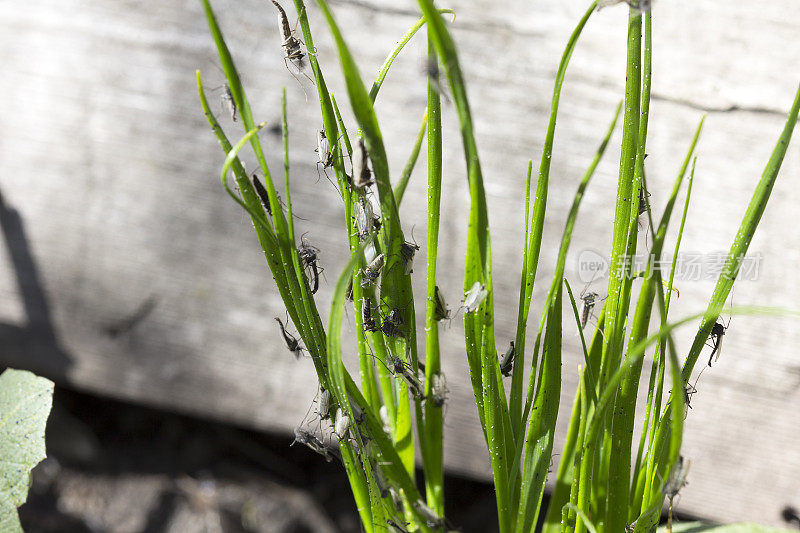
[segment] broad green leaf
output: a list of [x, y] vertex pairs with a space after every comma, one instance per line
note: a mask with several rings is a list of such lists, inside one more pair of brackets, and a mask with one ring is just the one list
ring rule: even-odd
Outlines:
[[0, 374], [0, 532], [22, 531], [17, 514], [17, 508], [26, 501], [30, 482], [30, 472], [38, 463], [46, 457], [44, 436], [46, 422], [52, 405], [53, 383], [47, 379], [39, 377], [27, 371], [9, 369]]

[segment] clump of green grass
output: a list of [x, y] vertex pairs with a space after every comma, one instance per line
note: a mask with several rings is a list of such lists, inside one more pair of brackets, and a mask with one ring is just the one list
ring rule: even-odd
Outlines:
[[[694, 174], [693, 157], [703, 124], [700, 120], [657, 226], [647, 204], [653, 248], [645, 273], [634, 273], [626, 259], [636, 254], [639, 212], [634, 206], [646, 185], [643, 171], [649, 115], [653, 15], [630, 6], [625, 96], [579, 186], [564, 229], [555, 270], [532, 348], [526, 334], [543, 235], [552, 149], [561, 90], [570, 57], [598, 2], [592, 2], [568, 41], [557, 72], [548, 127], [531, 203], [533, 161], [528, 164], [525, 194], [525, 232], [513, 363], [502, 369], [512, 374], [509, 391], [505, 389], [495, 341], [492, 263], [487, 204], [466, 87], [455, 45], [443, 16], [453, 11], [436, 9], [432, 0], [418, 0], [422, 15], [390, 53], [369, 90], [325, 0], [317, 2], [335, 42], [359, 138], [351, 140], [317, 57], [303, 0], [293, 0], [317, 91], [333, 174], [343, 201], [351, 257], [337, 281], [326, 329], [320, 317], [309, 280], [308, 260], [299, 250], [293, 226], [285, 91], [283, 96], [284, 210], [280, 206], [275, 182], [266, 163], [255, 121], [234, 63], [208, 0], [202, 0], [231, 94], [246, 134], [232, 145], [209, 108], [198, 71], [197, 80], [202, 107], [226, 155], [220, 178], [227, 193], [249, 213], [268, 265], [291, 318], [315, 366], [321, 388], [330, 395], [341, 457], [365, 531], [442, 531], [450, 527], [445, 517], [442, 439], [444, 379], [441, 372], [438, 327], [443, 315], [436, 282], [442, 177], [441, 95], [437, 79], [428, 80], [427, 105], [411, 156], [397, 184], [391, 182], [383, 136], [373, 106], [393, 60], [425, 24], [430, 62], [444, 73], [460, 125], [470, 193], [464, 283], [468, 304], [463, 314], [466, 355], [475, 400], [492, 467], [501, 533], [532, 531], [540, 517], [544, 487], [552, 457], [561, 386], [562, 335], [572, 317], [563, 315], [565, 286], [582, 343], [584, 360], [550, 507], [545, 516], [545, 531], [649, 532], [655, 528], [666, 496], [673, 497], [682, 437], [686, 387], [698, 357], [724, 305], [770, 195], [798, 115], [800, 92], [752, 199], [705, 312], [673, 322], [667, 322], [675, 264], [665, 281], [657, 267], [680, 190], [690, 174], [674, 258], [680, 245]], [[573, 228], [583, 196], [623, 109], [622, 149], [614, 220], [608, 292], [592, 337], [584, 339], [577, 303], [563, 273]], [[427, 144], [428, 208], [424, 358], [417, 353], [415, 313], [408, 263], [415, 250], [404, 238], [398, 208], [423, 142]], [[380, 206], [379, 225], [353, 226], [366, 195], [358, 172], [344, 168], [362, 142], [366, 149]], [[346, 298], [352, 292], [359, 362], [357, 378], [343, 365], [341, 329]], [[655, 344], [643, 427], [634, 456], [635, 409], [645, 351]], [[694, 342], [681, 367], [671, 336], [675, 327], [701, 318]], [[264, 178], [265, 198], [262, 202], [237, 155], [248, 144], [254, 153]], [[416, 485], [414, 441], [419, 442], [424, 485]], [[532, 369], [527, 387], [523, 382], [525, 368]], [[632, 279], [644, 277], [637, 293]], [[652, 313], [658, 312], [656, 328], [650, 326]], [[227, 182], [232, 171], [236, 190]], [[734, 312], [767, 312], [750, 308]]]

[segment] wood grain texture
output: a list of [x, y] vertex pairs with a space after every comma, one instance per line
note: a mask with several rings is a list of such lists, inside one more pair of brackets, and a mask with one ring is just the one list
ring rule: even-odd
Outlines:
[[[296, 362], [277, 340], [274, 319], [284, 311], [245, 215], [224, 195], [217, 178], [223, 157], [201, 113], [194, 88], [194, 69], [201, 68], [210, 90], [222, 83], [200, 4], [193, 0], [102, 2], [95, 0], [30, 0], [23, 10], [9, 2], [0, 4], [3, 44], [0, 48], [0, 187], [5, 245], [0, 253], [0, 338], [3, 364], [30, 368], [81, 389], [270, 430], [289, 431], [303, 416], [316, 388], [311, 361]], [[782, 125], [798, 82], [800, 3], [787, 0], [764, 3], [662, 0], [656, 4], [654, 90], [647, 164], [653, 207], [659, 211], [701, 114], [708, 112], [683, 250], [701, 253], [726, 251]], [[800, 380], [797, 323], [737, 316], [731, 323], [720, 363], [702, 375], [687, 424], [684, 454], [693, 461], [688, 483], [677, 506], [682, 511], [718, 521], [751, 520], [778, 526], [783, 505], [800, 506], [800, 427], [797, 408]], [[527, 159], [539, 159], [560, 52], [587, 2], [507, 1], [474, 0], [458, 4], [454, 32], [468, 84], [489, 199], [500, 349], [513, 336], [522, 234], [522, 193]], [[213, 2], [245, 82], [256, 119], [278, 124], [280, 86], [289, 88], [293, 195], [299, 227], [320, 248], [329, 283], [335, 279], [347, 253], [342, 225], [343, 210], [334, 190], [316, 171], [315, 133], [321, 121], [310, 82], [301, 87], [284, 68], [275, 14], [268, 1]], [[624, 92], [625, 9], [607, 8], [592, 18], [578, 46], [566, 79], [552, 163], [548, 216], [534, 305], [537, 313], [553, 270], [556, 249], [574, 190]], [[759, 279], [737, 283], [733, 302], [796, 308], [800, 300], [798, 206], [800, 202], [800, 143], [795, 139], [750, 252], [761, 255]], [[441, 335], [450, 398], [446, 413], [446, 463], [452, 471], [487, 478], [490, 471], [468, 381], [459, 320]], [[404, 164], [425, 107], [424, 40], [418, 40], [396, 61], [376, 104], [395, 177]], [[444, 186], [439, 283], [453, 306], [460, 298], [468, 191], [453, 106], [445, 108]], [[365, 76], [372, 77], [395, 41], [417, 19], [415, 2], [333, 2], [334, 12]], [[608, 249], [619, 150], [610, 149], [588, 190], [566, 271], [575, 288], [578, 251]], [[308, 8], [319, 58], [342, 108], [347, 100], [330, 37], [312, 1]], [[425, 173], [416, 172], [401, 207], [406, 230], [422, 243], [425, 230]], [[567, 329], [560, 434], [564, 433], [580, 361], [577, 335]], [[673, 317], [703, 310], [714, 281], [681, 280]], [[263, 135], [272, 169], [281, 168], [278, 138]], [[328, 309], [331, 286], [324, 283], [317, 298], [320, 309]], [[678, 334], [679, 347], [686, 349], [694, 333], [689, 326]], [[419, 276], [415, 288], [421, 296], [425, 281]]]

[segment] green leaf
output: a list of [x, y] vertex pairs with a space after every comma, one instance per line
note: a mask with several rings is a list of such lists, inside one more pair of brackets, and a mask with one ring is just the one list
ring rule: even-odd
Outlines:
[[22, 531], [16, 509], [26, 501], [30, 482], [30, 471], [42, 460], [46, 457], [44, 437], [46, 423], [52, 404], [53, 382], [26, 371], [8, 369], [0, 375], [0, 444], [0, 532]]

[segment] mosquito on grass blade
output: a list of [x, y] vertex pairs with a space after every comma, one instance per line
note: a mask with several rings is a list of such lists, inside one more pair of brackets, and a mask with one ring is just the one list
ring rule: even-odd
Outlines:
[[443, 320], [450, 319], [450, 311], [447, 305], [443, 294], [438, 285], [436, 285], [434, 289], [434, 295], [435, 299], [434, 306], [434, 320], [439, 321]]
[[362, 269], [361, 288], [367, 288], [372, 286], [378, 278], [384, 265], [384, 255], [382, 252], [370, 262], [367, 266]]
[[501, 359], [500, 363], [500, 367], [501, 373], [504, 377], [510, 376], [513, 368], [513, 363], [515, 356], [515, 350], [514, 341], [510, 341], [510, 346]]
[[337, 457], [337, 452], [323, 444], [314, 434], [307, 430], [300, 427], [294, 428], [295, 440], [289, 445], [291, 446], [297, 443], [305, 445], [315, 452], [323, 456], [327, 462], [331, 462], [333, 458]]
[[446, 386], [446, 382], [445, 375], [440, 371], [434, 373], [431, 378], [431, 392], [428, 399], [434, 407], [440, 408], [444, 406], [448, 390]]
[[305, 348], [301, 347], [299, 341], [291, 334], [287, 332], [282, 321], [279, 318], [275, 317], [275, 319], [278, 323], [280, 327], [281, 333], [288, 348], [295, 356], [297, 360], [300, 358]]
[[302, 41], [294, 37], [294, 31], [290, 27], [286, 13], [280, 4], [275, 0], [271, 0], [278, 10], [280, 17], [280, 28], [283, 41], [282, 46], [285, 50], [284, 62], [287, 69], [297, 81], [300, 85], [300, 81], [288, 66], [290, 62], [307, 78], [313, 83], [313, 80], [306, 74], [302, 72], [305, 64], [305, 55], [300, 46]]
[[318, 264], [319, 249], [308, 244], [305, 239], [305, 234], [301, 238], [301, 245], [298, 251], [299, 257], [301, 261], [301, 266], [311, 273], [309, 277], [311, 280], [311, 293], [314, 294], [319, 290], [319, 279], [320, 275], [324, 270]]
[[358, 139], [352, 157], [352, 183], [355, 188], [360, 191], [366, 187], [373, 184], [372, 174], [368, 166], [369, 160], [368, 154], [362, 139]]
[[[712, 360], [717, 361], [721, 353], [723, 338], [730, 323], [730, 317], [727, 325], [723, 325], [721, 322], [717, 321], [714, 325], [709, 336], [709, 339], [712, 343], [712, 351], [708, 362], [708, 366], [711, 367]], [[716, 359], [714, 357], [716, 353]]]

